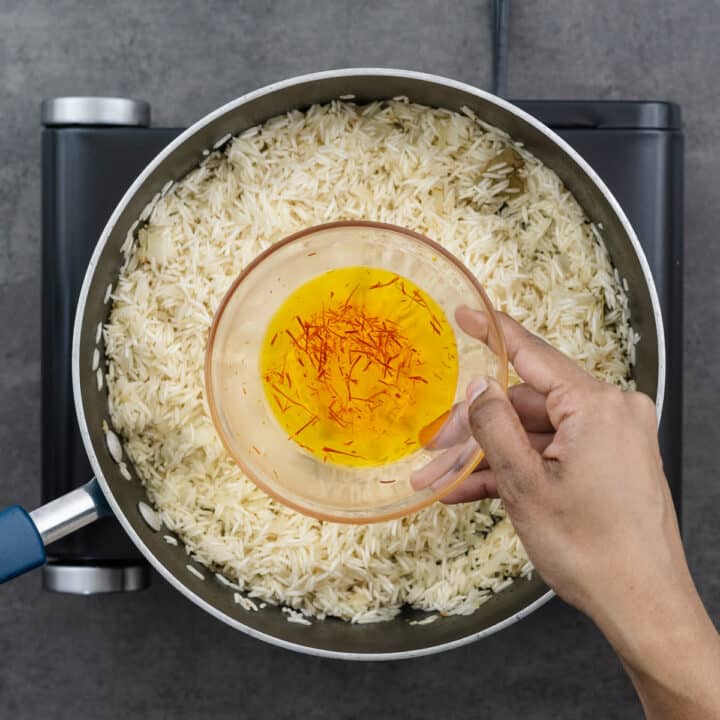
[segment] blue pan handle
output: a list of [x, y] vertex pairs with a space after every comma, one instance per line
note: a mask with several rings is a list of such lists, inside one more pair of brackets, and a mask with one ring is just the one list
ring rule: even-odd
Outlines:
[[35, 524], [28, 513], [21, 506], [13, 505], [0, 512], [0, 582], [4, 582], [28, 571], [45, 563], [46, 558], [45, 547], [41, 536]]
[[94, 479], [85, 485], [29, 513], [19, 506], [15, 505], [0, 511], [0, 584], [45, 563], [46, 557], [45, 546], [65, 536], [103, 516], [110, 515], [111, 511], [96, 480]]

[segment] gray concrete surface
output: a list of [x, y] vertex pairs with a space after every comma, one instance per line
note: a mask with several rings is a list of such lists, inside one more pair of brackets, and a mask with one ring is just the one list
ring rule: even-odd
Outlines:
[[[31, 507], [39, 500], [39, 395], [40, 192], [38, 102], [44, 96], [67, 94], [121, 94], [151, 99], [156, 124], [185, 124], [242, 91], [303, 71], [351, 65], [399, 66], [437, 72], [488, 87], [490, 53], [487, 3], [411, 1], [177, 2], [170, 1], [95, 3], [41, 0], [0, 1], [0, 451], [3, 455], [0, 506], [16, 501]], [[36, 574], [0, 588], [0, 717], [5, 718], [355, 718], [445, 718], [483, 716], [538, 718], [633, 718], [642, 713], [613, 653], [587, 620], [557, 601], [501, 635], [446, 655], [403, 663], [361, 666], [302, 657], [266, 646], [224, 628], [156, 579], [152, 589], [140, 595], [86, 599], [43, 594]], [[712, 617], [720, 615], [718, 450], [720, 433], [716, 407], [720, 386], [720, 300], [717, 178], [720, 173], [720, 66], [717, 45], [720, 10], [717, 1], [615, 0], [599, 3], [553, 0], [540, 3], [515, 2], [512, 20], [509, 94], [516, 97], [651, 98], [677, 100], [684, 108], [687, 142], [686, 176], [685, 535], [690, 563]]]

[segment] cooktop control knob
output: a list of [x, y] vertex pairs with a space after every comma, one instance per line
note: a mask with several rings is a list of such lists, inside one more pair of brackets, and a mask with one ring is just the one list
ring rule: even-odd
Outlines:
[[51, 562], [42, 569], [43, 589], [54, 592], [87, 595], [91, 595], [115, 592], [126, 592], [142, 590], [150, 586], [150, 570], [148, 564], [141, 562], [134, 563], [96, 564], [74, 564], [70, 562]]
[[48, 127], [65, 126], [105, 126], [150, 127], [151, 110], [149, 102], [141, 100], [117, 97], [73, 96], [44, 99], [41, 104], [41, 120], [43, 125]]

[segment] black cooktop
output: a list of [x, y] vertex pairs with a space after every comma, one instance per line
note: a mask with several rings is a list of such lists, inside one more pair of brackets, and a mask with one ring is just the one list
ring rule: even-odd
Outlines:
[[[112, 210], [136, 175], [182, 129], [81, 124], [69, 116], [43, 130], [42, 414], [42, 498], [45, 502], [86, 482], [92, 475], [81, 441], [74, 412], [71, 381], [71, 339], [75, 305], [89, 257]], [[681, 498], [682, 304], [682, 205], [683, 144], [679, 108], [674, 104], [657, 102], [515, 101], [519, 105], [557, 131], [594, 167], [616, 196], [634, 227], [646, 254], [656, 282], [665, 325], [667, 348], [667, 383], [660, 441], [668, 481], [679, 513]], [[50, 546], [51, 562], [64, 565], [117, 566], [140, 561], [139, 554], [114, 519], [104, 519]]]

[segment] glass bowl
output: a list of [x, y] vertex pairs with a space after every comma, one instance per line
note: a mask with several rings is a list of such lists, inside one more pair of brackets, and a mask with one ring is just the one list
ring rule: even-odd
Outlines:
[[[468, 384], [477, 376], [494, 377], [505, 390], [508, 382], [508, 361], [503, 336], [490, 300], [472, 273], [456, 258], [438, 244], [417, 233], [389, 224], [349, 221], [316, 226], [287, 237], [258, 256], [233, 283], [218, 308], [209, 335], [205, 365], [205, 385], [212, 419], [225, 447], [246, 474], [258, 487], [280, 502], [304, 514], [328, 521], [351, 523], [372, 523], [412, 514], [444, 496], [461, 483], [481, 461], [484, 453], [471, 436], [462, 438], [456, 446], [434, 449], [428, 438], [435, 435], [453, 404], [465, 400]], [[421, 289], [443, 312], [456, 342], [457, 376], [436, 398], [433, 382], [426, 383], [425, 396], [442, 403], [444, 409], [420, 432], [421, 443], [408, 438], [411, 453], [386, 463], [355, 467], [341, 464], [331, 455], [322, 457], [311, 452], [282, 427], [265, 389], [261, 351], [266, 346], [270, 325], [289, 296], [310, 281], [330, 271], [350, 268], [372, 268], [388, 271]], [[454, 313], [461, 304], [484, 311], [489, 332], [482, 342], [459, 329]], [[439, 471], [427, 487], [416, 487], [419, 471], [433, 461]], [[398, 293], [398, 303], [407, 301]]]

